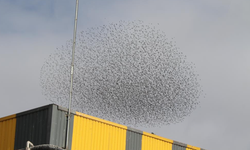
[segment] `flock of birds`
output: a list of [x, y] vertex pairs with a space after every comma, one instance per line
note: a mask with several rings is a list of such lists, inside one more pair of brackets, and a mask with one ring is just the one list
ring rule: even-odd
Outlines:
[[[77, 36], [74, 71], [73, 86], [73, 97], [72, 106], [74, 110], [118, 123], [133, 126], [141, 126], [148, 127], [166, 125], [172, 123], [176, 123], [181, 121], [194, 110], [199, 102], [198, 99], [202, 91], [199, 83], [198, 76], [195, 72], [193, 64], [186, 61], [186, 57], [179, 51], [174, 41], [169, 40], [164, 32], [157, 29], [153, 25], [148, 25], [141, 21], [127, 22], [122, 21], [88, 29], [82, 32]], [[68, 106], [70, 82], [70, 69], [71, 61], [72, 41], [68, 41], [66, 45], [59, 48], [46, 60], [41, 70], [41, 76], [40, 81], [43, 93], [49, 100], [64, 107]]]

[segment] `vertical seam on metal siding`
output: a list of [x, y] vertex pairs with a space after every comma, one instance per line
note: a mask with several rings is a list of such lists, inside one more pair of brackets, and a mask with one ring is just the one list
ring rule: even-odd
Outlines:
[[52, 105], [51, 116], [51, 120], [50, 125], [51, 123], [50, 128], [50, 138], [49, 142], [50, 144], [54, 144], [55, 139], [55, 135], [53, 134], [54, 132], [55, 125], [54, 121], [55, 111], [53, 108], [53, 107]]
[[77, 115], [75, 119], [74, 118], [73, 126], [72, 135], [72, 139], [71, 150], [75, 150], [77, 147], [77, 145], [75, 144], [77, 144], [79, 139], [76, 137], [76, 134], [78, 130], [77, 127], [77, 119], [78, 121]]
[[128, 142], [128, 137], [127, 133], [128, 135], [128, 130], [126, 130], [126, 139], [125, 150], [127, 150]]
[[69, 136], [69, 149], [71, 150], [72, 142], [73, 131], [74, 119], [74, 114], [72, 114], [70, 122], [70, 127], [69, 131], [70, 129]]
[[17, 137], [19, 133], [18, 126], [19, 128], [19, 120], [17, 116], [16, 118], [16, 127], [15, 140], [14, 149], [18, 149], [16, 148], [18, 145]]
[[14, 149], [15, 140], [16, 128], [16, 117], [14, 120], [14, 125], [13, 123], [14, 127], [14, 132], [13, 130], [14, 134], [13, 132], [14, 137], [13, 138], [13, 143], [12, 141], [13, 145], [12, 148]]
[[50, 142], [51, 137], [51, 133], [52, 123], [52, 118], [54, 106], [53, 108], [54, 105], [51, 105], [50, 107], [49, 105], [48, 112], [48, 118], [47, 127], [47, 131], [46, 142], [49, 144], [51, 144], [51, 140]]

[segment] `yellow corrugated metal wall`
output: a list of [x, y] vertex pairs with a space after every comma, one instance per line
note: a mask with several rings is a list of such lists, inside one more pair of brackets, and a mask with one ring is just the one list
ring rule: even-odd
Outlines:
[[142, 139], [142, 150], [172, 150], [172, 148], [173, 140], [168, 140], [170, 139], [163, 138], [159, 136], [147, 133], [148, 132], [143, 132]]
[[14, 150], [15, 135], [16, 125], [16, 115], [12, 115], [7, 117], [1, 118], [0, 119], [0, 150]]
[[188, 145], [187, 146], [186, 150], [200, 150], [200, 148], [194, 146]]
[[74, 125], [73, 130], [72, 145], [71, 150], [125, 150], [126, 142], [126, 132], [127, 128], [128, 127], [121, 125], [101, 119], [84, 114], [77, 112], [76, 111], [76, 115], [74, 117]]
[[[184, 144], [179, 142], [164, 138], [156, 135], [130, 128], [129, 129], [125, 126], [91, 116], [77, 112], [76, 113], [73, 119], [74, 123], [73, 128], [71, 147], [71, 150], [127, 150], [131, 149], [142, 150], [189, 150], [205, 150], [198, 147], [193, 146]], [[17, 122], [16, 115], [11, 115], [11, 116], [0, 118], [0, 150], [14, 150], [15, 141], [15, 137], [18, 133], [17, 126], [18, 128]], [[61, 123], [60, 121], [57, 123]]]

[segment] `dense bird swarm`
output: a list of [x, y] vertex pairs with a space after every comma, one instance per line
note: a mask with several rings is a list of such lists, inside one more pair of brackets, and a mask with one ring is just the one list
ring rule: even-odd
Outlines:
[[[72, 106], [74, 110], [119, 123], [132, 126], [144, 126], [149, 127], [162, 125], [179, 122], [192, 112], [199, 102], [198, 100], [201, 90], [196, 74], [193, 68], [194, 64], [186, 62], [186, 57], [178, 51], [174, 41], [168, 40], [166, 34], [151, 25], [146, 25], [142, 21], [128, 22], [120, 21], [119, 23], [104, 25], [81, 32], [77, 38], [77, 42], [75, 57], [75, 66], [73, 84], [73, 99]], [[51, 55], [44, 64], [41, 70], [41, 86], [44, 94], [50, 101], [68, 108], [70, 82], [70, 69], [71, 61], [72, 41], [69, 41], [66, 45], [59, 48]]]

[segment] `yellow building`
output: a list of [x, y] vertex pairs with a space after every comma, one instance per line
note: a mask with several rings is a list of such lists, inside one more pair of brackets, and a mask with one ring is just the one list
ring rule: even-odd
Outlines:
[[[200, 148], [192, 146], [175, 141], [152, 134], [135, 129], [122, 125], [84, 114], [79, 112], [72, 112], [70, 123], [69, 145], [69, 149], [74, 150], [205, 150]], [[67, 109], [61, 107], [53, 104], [45, 106], [20, 113], [2, 118], [0, 118], [0, 150], [16, 150], [26, 148], [26, 141], [31, 141], [34, 145], [49, 144], [55, 145], [64, 149], [67, 125]]]

